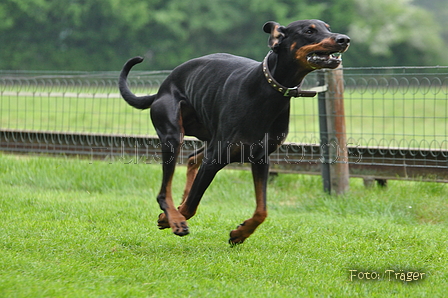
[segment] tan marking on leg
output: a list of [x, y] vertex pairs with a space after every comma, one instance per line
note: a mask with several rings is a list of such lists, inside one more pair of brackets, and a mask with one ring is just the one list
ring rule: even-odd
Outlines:
[[203, 151], [195, 156], [190, 157], [188, 161], [187, 173], [187, 177], [181, 205], [178, 208], [182, 215], [183, 215], [188, 219], [195, 215], [194, 214], [190, 214], [186, 211], [187, 209], [188, 208], [184, 208], [189, 194], [192, 186], [197, 174], [198, 170], [198, 169], [202, 163], [203, 157], [204, 156]]
[[244, 222], [238, 226], [236, 230], [231, 231], [229, 243], [233, 244], [237, 244], [241, 243], [251, 235], [261, 223], [263, 223], [267, 216], [266, 199], [266, 185], [260, 177], [254, 177], [254, 181], [256, 200], [256, 209], [252, 217]]
[[160, 230], [166, 228], [171, 227], [173, 233], [177, 235], [182, 236], [188, 234], [188, 228], [185, 217], [178, 211], [174, 204], [172, 194], [172, 176], [167, 185], [166, 190], [165, 200], [166, 206], [165, 212], [159, 215], [158, 224]]

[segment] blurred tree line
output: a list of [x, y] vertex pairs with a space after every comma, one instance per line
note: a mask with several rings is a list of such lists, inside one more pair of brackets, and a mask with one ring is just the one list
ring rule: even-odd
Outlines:
[[[439, 65], [448, 64], [448, 60], [443, 50], [447, 45], [443, 38], [444, 23], [433, 18], [437, 14], [442, 21], [448, 13], [446, 0], [335, 0], [1, 0], [0, 5], [0, 69], [65, 70], [119, 70], [128, 58], [138, 55], [146, 56], [146, 70], [170, 69], [189, 59], [214, 52], [226, 52], [261, 60], [267, 52], [267, 36], [261, 29], [266, 20], [274, 20], [285, 26], [294, 20], [316, 18], [328, 22], [334, 31], [350, 35], [352, 42], [351, 50], [344, 57], [344, 66]], [[432, 13], [418, 4], [424, 5], [431, 1], [430, 9], [437, 13]]]

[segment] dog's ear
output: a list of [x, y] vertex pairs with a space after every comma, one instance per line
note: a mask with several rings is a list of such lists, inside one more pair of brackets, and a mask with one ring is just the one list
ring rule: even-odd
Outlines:
[[285, 36], [284, 31], [285, 27], [284, 27], [277, 23], [272, 21], [268, 21], [270, 22], [265, 23], [263, 27], [264, 32], [265, 32], [270, 34], [269, 41], [269, 46], [275, 53], [278, 49], [278, 48], [282, 41]]

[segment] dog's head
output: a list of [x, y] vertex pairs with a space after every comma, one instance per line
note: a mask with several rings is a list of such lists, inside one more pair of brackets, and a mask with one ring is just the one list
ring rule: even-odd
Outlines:
[[350, 38], [346, 35], [331, 32], [329, 25], [319, 20], [304, 20], [294, 22], [284, 27], [275, 22], [267, 22], [262, 29], [266, 32], [270, 34], [269, 41], [269, 47], [275, 52], [287, 51], [295, 61], [305, 68], [311, 70], [325, 68], [335, 69], [342, 63], [341, 54], [347, 50], [350, 44]]

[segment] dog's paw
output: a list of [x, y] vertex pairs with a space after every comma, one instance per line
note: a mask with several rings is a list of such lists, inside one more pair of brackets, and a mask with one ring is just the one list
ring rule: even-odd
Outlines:
[[172, 224], [172, 227], [171, 227], [174, 234], [180, 236], [184, 236], [189, 234], [189, 229], [186, 221], [182, 221], [180, 222], [176, 222]]
[[165, 213], [161, 213], [159, 216], [158, 221], [158, 225], [159, 229], [163, 229], [170, 228], [171, 226], [172, 231], [175, 235], [182, 236], [189, 234], [189, 229], [184, 217], [183, 216], [178, 218], [178, 220], [174, 220], [170, 223]]
[[158, 221], [158, 225], [159, 229], [163, 229], [170, 228], [170, 226], [167, 218], [165, 214], [163, 213], [162, 212], [159, 216]]
[[243, 231], [240, 231], [242, 230], [238, 228], [241, 226], [237, 226], [239, 227], [235, 230], [232, 230], [230, 233], [229, 243], [231, 246], [235, 246], [243, 243], [248, 236], [244, 235]]

